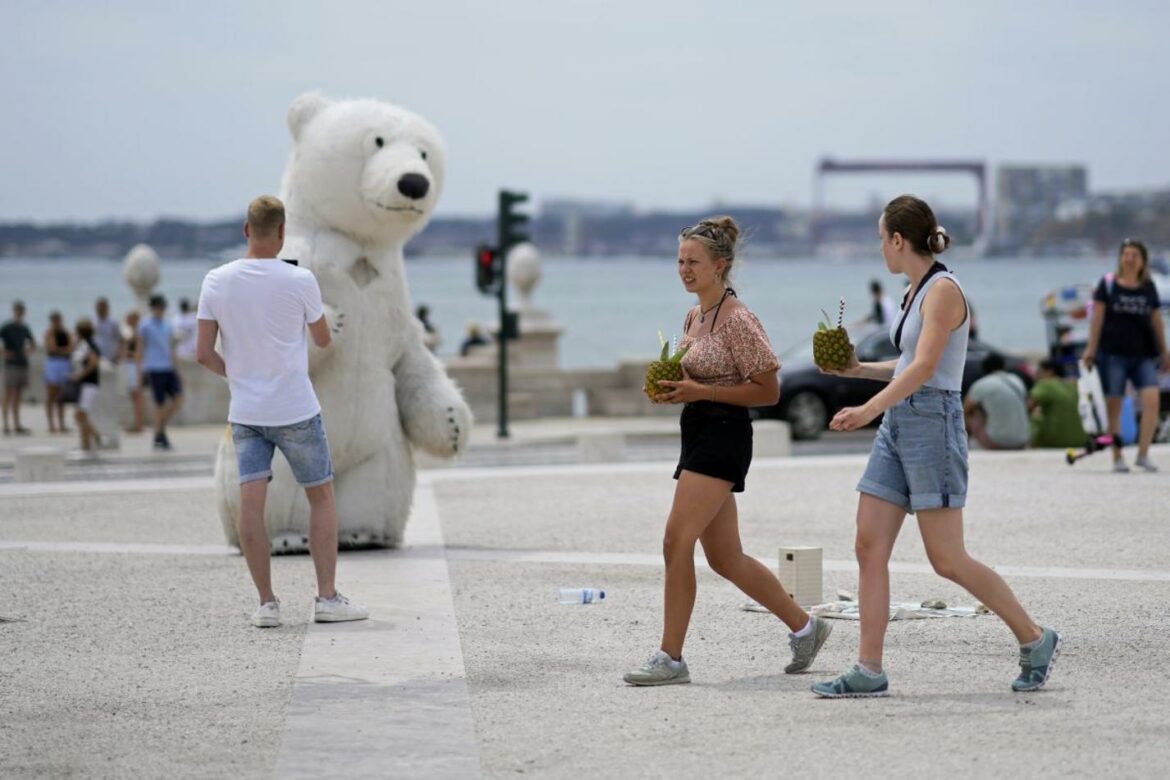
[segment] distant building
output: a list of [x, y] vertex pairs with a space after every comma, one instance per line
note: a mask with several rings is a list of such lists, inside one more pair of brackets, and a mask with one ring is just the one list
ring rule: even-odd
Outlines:
[[1088, 196], [1087, 170], [1084, 165], [1040, 166], [1004, 165], [996, 170], [994, 218], [993, 224], [994, 244], [999, 248], [1019, 247], [1031, 244], [1041, 230], [1077, 205], [1085, 203]]
[[559, 199], [543, 199], [541, 205], [541, 219], [559, 225], [562, 242], [559, 250], [568, 256], [581, 255], [586, 246], [588, 239], [585, 228], [586, 220], [595, 221], [634, 216], [634, 205], [628, 203], [561, 198]]

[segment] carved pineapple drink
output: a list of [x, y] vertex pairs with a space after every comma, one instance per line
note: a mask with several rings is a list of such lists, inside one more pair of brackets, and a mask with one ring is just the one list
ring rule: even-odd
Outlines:
[[842, 324], [845, 302], [843, 297], [840, 301], [838, 321], [836, 328], [831, 328], [828, 315], [822, 310], [826, 319], [818, 324], [818, 328], [813, 337], [814, 361], [820, 368], [838, 370], [848, 365], [855, 351]]
[[655, 395], [668, 391], [669, 388], [658, 385], [659, 380], [680, 381], [684, 378], [681, 362], [689, 347], [678, 350], [671, 354], [670, 346], [659, 331], [659, 338], [661, 345], [661, 353], [659, 359], [649, 364], [646, 371], [644, 390], [653, 401]]

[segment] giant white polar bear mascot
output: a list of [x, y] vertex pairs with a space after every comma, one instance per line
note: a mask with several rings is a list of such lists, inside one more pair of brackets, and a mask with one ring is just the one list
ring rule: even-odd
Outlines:
[[[332, 101], [314, 92], [296, 98], [287, 117], [294, 142], [284, 175], [281, 196], [288, 212], [283, 257], [296, 259], [317, 276], [334, 340], [324, 351], [311, 346], [309, 369], [320, 403], [333, 458], [340, 546], [394, 546], [401, 542], [416, 482], [411, 444], [439, 456], [453, 457], [465, 451], [472, 420], [469, 408], [436, 359], [423, 345], [421, 331], [412, 314], [403, 261], [403, 243], [424, 227], [437, 202], [443, 182], [444, 153], [439, 133], [427, 121], [398, 107], [373, 100]], [[309, 503], [278, 452], [266, 505], [266, 526], [275, 552], [307, 551]], [[236, 523], [239, 510], [238, 468], [230, 436], [225, 436], [216, 459], [216, 481], [221, 517], [228, 542], [238, 546]]]

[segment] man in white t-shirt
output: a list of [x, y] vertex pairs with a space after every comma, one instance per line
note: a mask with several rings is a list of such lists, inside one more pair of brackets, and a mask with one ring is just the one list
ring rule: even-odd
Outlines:
[[175, 350], [176, 356], [187, 360], [192, 360], [196, 358], [197, 326], [197, 316], [188, 299], [182, 298], [179, 303], [179, 313], [174, 318], [172, 324], [176, 341]]
[[[276, 258], [284, 243], [285, 211], [280, 199], [263, 195], [250, 203], [244, 230], [248, 248], [246, 256], [207, 273], [199, 300], [196, 356], [199, 363], [228, 380], [231, 398], [228, 415], [239, 467], [241, 510], [238, 524], [239, 542], [261, 601], [250, 622], [259, 628], [281, 625], [280, 607], [271, 585], [270, 548], [264, 521], [264, 508], [274, 449], [280, 448], [299, 484], [305, 488], [310, 506], [310, 548], [319, 585], [314, 617], [318, 623], [367, 619], [369, 610], [344, 598], [334, 587], [337, 558], [337, 518], [333, 490], [333, 467], [317, 400], [308, 372], [306, 329], [318, 347], [325, 348], [332, 342], [317, 281], [312, 273]], [[221, 338], [222, 357], [215, 349], [217, 336]]]

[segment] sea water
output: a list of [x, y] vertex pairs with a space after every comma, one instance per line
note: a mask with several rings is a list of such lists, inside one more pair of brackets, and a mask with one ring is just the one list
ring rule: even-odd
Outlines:
[[[563, 368], [612, 368], [621, 357], [644, 358], [658, 353], [657, 330], [667, 336], [680, 335], [686, 310], [695, 302], [678, 281], [675, 258], [546, 258], [531, 304], [547, 311], [565, 329], [560, 344], [560, 361]], [[846, 297], [845, 323], [865, 317], [872, 307], [867, 285], [877, 278], [897, 304], [905, 279], [888, 274], [879, 255], [871, 259], [775, 259], [748, 257], [735, 269], [734, 282], [742, 300], [758, 315], [778, 353], [809, 340], [824, 309], [835, 322], [839, 297]], [[1051, 289], [1068, 284], [1093, 283], [1116, 265], [1114, 258], [977, 259], [949, 253], [941, 257], [956, 272], [974, 308], [981, 340], [1007, 351], [1034, 353], [1046, 351], [1044, 320], [1040, 313], [1041, 299]], [[60, 310], [70, 324], [81, 316], [93, 316], [93, 300], [105, 295], [119, 320], [134, 304], [133, 295], [123, 279], [121, 261], [104, 259], [38, 259], [0, 258], [0, 321], [9, 317], [11, 300], [22, 299], [28, 307], [28, 322], [39, 342], [51, 310]], [[457, 354], [469, 320], [491, 325], [496, 321], [497, 299], [480, 295], [474, 285], [471, 252], [466, 257], [410, 258], [405, 265], [414, 305], [427, 304], [442, 336], [439, 355]], [[173, 313], [181, 297], [196, 301], [204, 274], [223, 260], [163, 259], [159, 291], [167, 296]], [[519, 303], [516, 291], [510, 289], [510, 303]]]

